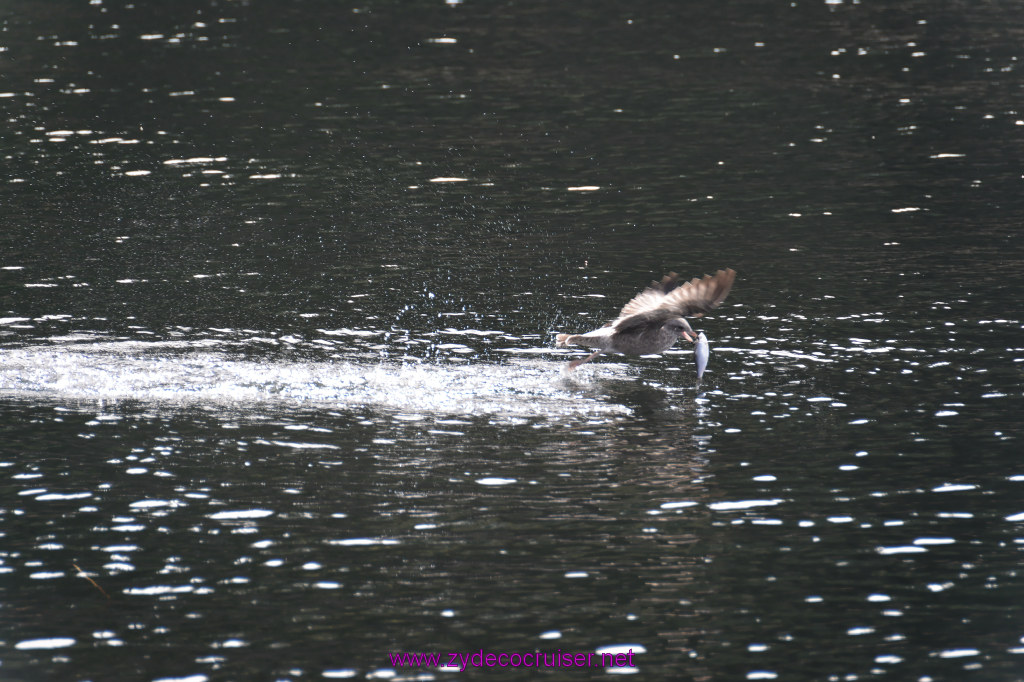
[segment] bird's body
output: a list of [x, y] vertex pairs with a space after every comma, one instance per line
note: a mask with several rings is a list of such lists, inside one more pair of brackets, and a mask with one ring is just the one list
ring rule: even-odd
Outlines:
[[596, 330], [579, 335], [559, 334], [556, 338], [556, 346], [577, 345], [597, 349], [590, 356], [569, 363], [572, 369], [594, 358], [603, 352], [610, 351], [630, 355], [643, 355], [660, 353], [673, 346], [681, 335], [694, 342], [698, 338], [685, 318], [701, 316], [721, 303], [727, 297], [735, 278], [735, 270], [720, 270], [713, 276], [697, 278], [680, 285], [678, 275], [671, 273], [649, 287], [628, 302], [615, 320]]
[[618, 331], [612, 326], [606, 326], [584, 334], [574, 335], [559, 335], [556, 343], [560, 346], [577, 345], [595, 349], [608, 350], [624, 354], [633, 355], [656, 354], [668, 349], [674, 345], [680, 336], [678, 332], [663, 325], [642, 325], [623, 331]]

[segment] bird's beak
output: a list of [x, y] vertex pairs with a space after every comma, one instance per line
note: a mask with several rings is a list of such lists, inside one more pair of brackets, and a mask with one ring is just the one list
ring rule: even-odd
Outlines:
[[685, 338], [692, 343], [695, 343], [697, 340], [697, 336], [690, 331], [683, 330], [682, 333]]

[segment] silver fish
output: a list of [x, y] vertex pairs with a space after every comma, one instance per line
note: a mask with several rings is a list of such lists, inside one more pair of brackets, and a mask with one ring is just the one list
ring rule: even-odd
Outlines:
[[697, 379], [701, 378], [707, 366], [710, 352], [707, 339], [702, 331], [698, 335], [694, 352], [695, 356]]

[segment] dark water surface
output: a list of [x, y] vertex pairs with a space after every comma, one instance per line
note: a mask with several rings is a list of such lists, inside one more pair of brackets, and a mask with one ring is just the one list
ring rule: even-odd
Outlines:
[[[4, 680], [595, 679], [626, 672], [651, 680], [1024, 680], [1024, 461], [1021, 454], [1024, 363], [1024, 165], [1024, 15], [1011, 3], [768, 3], [214, 2], [80, 2], [8, 3], [0, 17], [0, 131], [4, 169], [0, 189], [0, 678]], [[647, 281], [673, 269], [689, 277], [723, 267], [740, 273], [726, 304], [695, 325], [712, 341], [710, 369], [697, 386], [690, 347], [635, 361], [607, 356], [569, 376], [552, 334], [598, 327]], [[399, 667], [388, 652], [629, 652], [632, 668]]]

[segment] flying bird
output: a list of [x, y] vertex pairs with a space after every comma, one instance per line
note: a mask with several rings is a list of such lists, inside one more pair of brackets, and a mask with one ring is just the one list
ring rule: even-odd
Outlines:
[[656, 354], [672, 347], [681, 335], [696, 343], [698, 338], [685, 317], [698, 318], [719, 305], [727, 297], [737, 274], [730, 268], [680, 284], [677, 273], [670, 273], [659, 282], [655, 282], [628, 302], [622, 309], [617, 318], [599, 329], [582, 334], [557, 334], [556, 347], [575, 345], [596, 349], [592, 354], [569, 363], [569, 369], [573, 369], [607, 351], [631, 355]]

